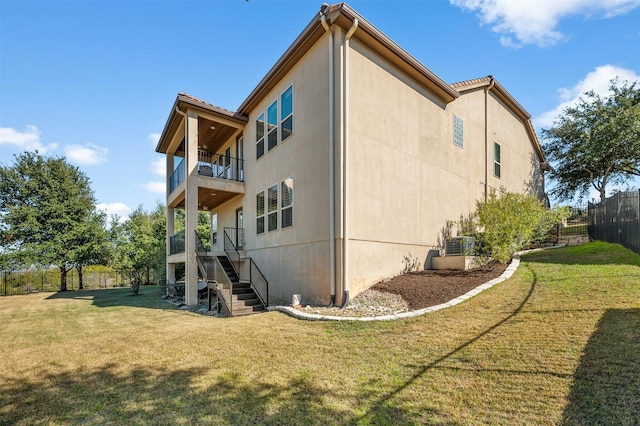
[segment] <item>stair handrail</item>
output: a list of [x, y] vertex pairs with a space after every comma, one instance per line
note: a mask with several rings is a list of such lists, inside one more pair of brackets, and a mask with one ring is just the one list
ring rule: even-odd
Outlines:
[[216, 284], [216, 294], [221, 296], [221, 301], [225, 306], [229, 312], [229, 316], [233, 316], [233, 283], [227, 275], [220, 261], [217, 257], [208, 255], [204, 246], [196, 231], [196, 258], [198, 266], [205, 282], [209, 285], [209, 274], [204, 264], [204, 261], [213, 261], [213, 280]]
[[[230, 228], [224, 227], [224, 248], [225, 252], [229, 258], [235, 257], [237, 263], [241, 260], [249, 260], [249, 283], [265, 308], [268, 307], [268, 281], [260, 269], [251, 257], [241, 257], [241, 256], [228, 232], [234, 230], [237, 234], [240, 230], [237, 228]], [[241, 276], [236, 269], [239, 278]]]

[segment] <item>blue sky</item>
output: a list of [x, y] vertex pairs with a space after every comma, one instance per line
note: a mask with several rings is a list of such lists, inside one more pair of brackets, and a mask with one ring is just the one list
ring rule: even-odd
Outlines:
[[[0, 0], [0, 163], [12, 165], [14, 153], [37, 149], [42, 153], [64, 156], [89, 176], [100, 208], [124, 216], [140, 205], [148, 211], [164, 200], [164, 158], [153, 150], [178, 92], [182, 91], [228, 109], [235, 110], [318, 11], [322, 1], [270, 1], [266, 0], [192, 1], [162, 0], [112, 1]], [[537, 130], [552, 124], [558, 113], [587, 89], [606, 94], [609, 81], [616, 76], [629, 81], [640, 80], [640, 0], [487, 0], [351, 1], [349, 5], [448, 83], [492, 75], [531, 113]]]

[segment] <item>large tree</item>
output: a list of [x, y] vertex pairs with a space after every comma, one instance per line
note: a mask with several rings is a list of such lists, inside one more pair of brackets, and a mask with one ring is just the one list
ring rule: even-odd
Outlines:
[[591, 91], [583, 94], [575, 106], [566, 108], [551, 127], [543, 130], [543, 136], [545, 140], [544, 149], [553, 167], [550, 177], [557, 184], [551, 193], [561, 200], [570, 200], [577, 196], [581, 199], [588, 194], [592, 187], [599, 191], [601, 201], [605, 201], [607, 186], [623, 184], [636, 176], [640, 176], [640, 89], [637, 83], [619, 83], [617, 79], [611, 82], [609, 96], [603, 97]]
[[15, 164], [11, 166], [0, 164], [0, 226], [5, 236], [0, 242], [5, 250], [11, 251], [23, 266], [38, 265], [44, 266], [55, 265], [60, 269], [61, 275], [60, 291], [67, 291], [67, 272], [74, 267], [74, 255], [86, 242], [83, 235], [87, 222], [95, 210], [95, 200], [88, 177], [78, 168], [69, 164], [63, 157], [45, 157], [36, 152], [25, 152], [15, 157]]
[[71, 262], [75, 267], [78, 273], [79, 290], [83, 290], [83, 267], [90, 265], [108, 264], [109, 256], [108, 234], [106, 230], [106, 213], [100, 211], [94, 210], [73, 231], [76, 235], [76, 245], [71, 251], [70, 256]]

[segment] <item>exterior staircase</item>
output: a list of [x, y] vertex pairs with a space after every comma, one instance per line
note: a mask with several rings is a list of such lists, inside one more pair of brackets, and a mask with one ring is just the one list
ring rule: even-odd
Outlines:
[[249, 315], [262, 312], [264, 311], [264, 306], [251, 286], [251, 282], [240, 281], [238, 274], [227, 256], [222, 255], [216, 256], [232, 283], [231, 306], [231, 316], [238, 316]]

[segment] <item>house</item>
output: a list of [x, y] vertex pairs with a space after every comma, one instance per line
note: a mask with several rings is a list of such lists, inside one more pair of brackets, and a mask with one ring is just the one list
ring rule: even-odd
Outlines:
[[[380, 280], [401, 273], [408, 260], [422, 265], [445, 222], [471, 210], [495, 187], [544, 196], [543, 171], [548, 166], [527, 112], [492, 76], [451, 84], [446, 83], [346, 4], [324, 6], [236, 111], [229, 111], [183, 93], [178, 94], [155, 151], [166, 154], [167, 180], [167, 282], [176, 282], [175, 266], [185, 264], [186, 304], [196, 304], [199, 276], [215, 274], [229, 289], [231, 281], [249, 281], [259, 297], [243, 296], [254, 304], [290, 303], [295, 294], [306, 304], [342, 304]], [[198, 211], [210, 212], [212, 220], [211, 250], [205, 251], [200, 246], [195, 232]], [[174, 233], [174, 209], [185, 209], [186, 223], [184, 234]], [[219, 271], [225, 267], [234, 276], [228, 280]]]

